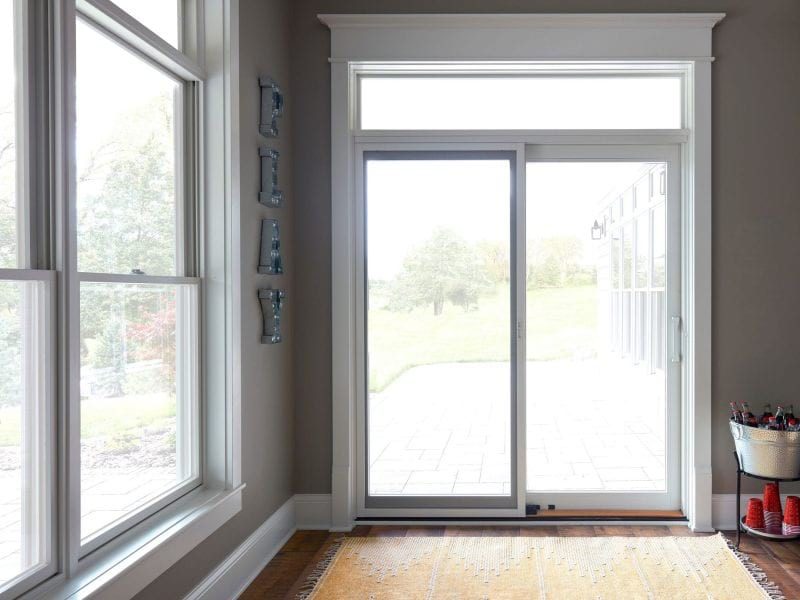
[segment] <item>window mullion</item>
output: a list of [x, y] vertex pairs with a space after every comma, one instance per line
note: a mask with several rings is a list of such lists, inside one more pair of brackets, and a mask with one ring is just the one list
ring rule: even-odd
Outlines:
[[58, 354], [59, 390], [58, 394], [59, 482], [57, 498], [59, 522], [58, 539], [59, 563], [66, 578], [77, 573], [80, 545], [80, 376], [79, 301], [80, 283], [77, 276], [77, 243], [75, 227], [76, 193], [75, 104], [76, 58], [76, 14], [74, 0], [57, 0], [52, 4], [55, 8], [52, 19], [53, 39], [52, 57], [53, 85], [52, 121], [53, 157], [53, 184], [55, 223], [55, 265], [61, 276], [58, 301]]

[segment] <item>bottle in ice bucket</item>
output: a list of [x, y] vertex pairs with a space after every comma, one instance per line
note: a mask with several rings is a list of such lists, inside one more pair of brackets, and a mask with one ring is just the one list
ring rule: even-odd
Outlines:
[[747, 402], [743, 402], [742, 405], [741, 415], [742, 423], [749, 426], [756, 427], [758, 426], [758, 420], [754, 414], [750, 410], [749, 406]]
[[786, 430], [785, 424], [786, 426], [785, 419], [785, 414], [783, 408], [780, 406], [778, 406], [775, 414], [775, 418], [778, 430]]
[[760, 424], [764, 426], [769, 426], [769, 420], [773, 415], [771, 409], [771, 404], [767, 403], [764, 408], [764, 412], [761, 417]]
[[731, 420], [742, 425], [743, 421], [743, 414], [739, 409], [734, 402], [730, 402], [731, 412]]

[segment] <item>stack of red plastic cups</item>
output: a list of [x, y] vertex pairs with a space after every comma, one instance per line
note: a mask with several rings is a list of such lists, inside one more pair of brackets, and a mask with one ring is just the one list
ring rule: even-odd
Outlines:
[[800, 534], [800, 497], [796, 496], [788, 496], [786, 500], [786, 510], [784, 516], [782, 530], [783, 535], [795, 535]]
[[751, 529], [761, 531], [765, 531], [765, 522], [763, 504], [762, 500], [757, 498], [750, 498], [748, 503], [745, 524]]
[[767, 533], [782, 534], [782, 524], [783, 518], [780, 497], [779, 486], [777, 482], [774, 482], [765, 484], [763, 502], [765, 526]]

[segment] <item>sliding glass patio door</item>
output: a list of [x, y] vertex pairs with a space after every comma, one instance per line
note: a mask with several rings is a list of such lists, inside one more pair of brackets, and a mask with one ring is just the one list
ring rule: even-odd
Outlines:
[[527, 149], [526, 184], [526, 426], [528, 503], [560, 509], [680, 509], [680, 286], [679, 257], [680, 237], [678, 147], [532, 146]]
[[363, 360], [358, 364], [359, 406], [359, 516], [523, 516], [526, 504], [569, 509], [675, 510], [680, 508], [680, 199], [679, 146], [520, 144], [494, 150], [458, 144], [458, 149], [402, 150], [402, 144], [375, 143], [358, 146], [356, 246], [360, 260], [357, 275], [358, 342]]
[[361, 287], [364, 359], [359, 381], [363, 388], [362, 466], [359, 478], [364, 512], [373, 509], [512, 509], [517, 506], [516, 366], [515, 249], [514, 222], [517, 154], [505, 151], [436, 151], [362, 151], [361, 207], [363, 271], [357, 279]]

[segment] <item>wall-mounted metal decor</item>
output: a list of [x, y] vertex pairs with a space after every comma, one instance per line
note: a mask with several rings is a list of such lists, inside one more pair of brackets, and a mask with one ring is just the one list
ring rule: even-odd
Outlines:
[[260, 253], [258, 273], [263, 274], [283, 274], [282, 260], [280, 248], [280, 237], [279, 228], [277, 220], [271, 219], [263, 219], [261, 230]]
[[259, 84], [261, 89], [260, 108], [260, 119], [259, 130], [261, 134], [270, 137], [276, 137], [278, 133], [277, 119], [282, 115], [283, 111], [284, 100], [282, 92], [276, 82], [270, 77], [259, 77]]
[[280, 327], [281, 313], [285, 296], [285, 291], [276, 289], [262, 289], [257, 290], [262, 313], [262, 329], [261, 344], [274, 344], [282, 342]]
[[259, 194], [259, 202], [265, 206], [274, 207], [281, 207], [283, 199], [283, 193], [278, 187], [278, 163], [280, 155], [278, 151], [265, 147], [259, 147], [261, 179], [261, 188]]

